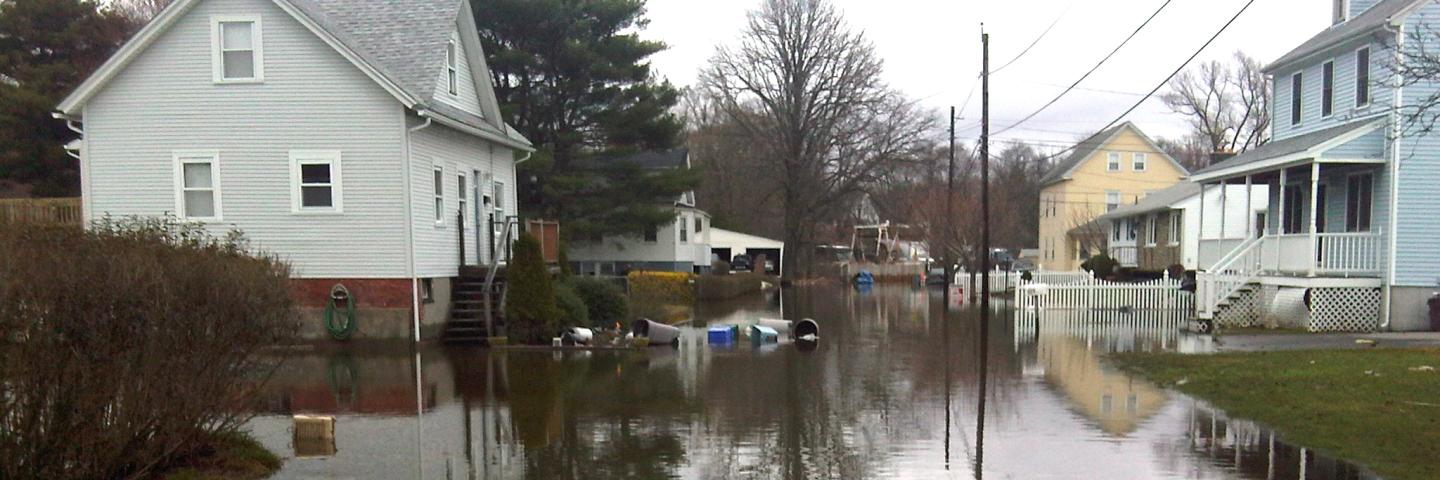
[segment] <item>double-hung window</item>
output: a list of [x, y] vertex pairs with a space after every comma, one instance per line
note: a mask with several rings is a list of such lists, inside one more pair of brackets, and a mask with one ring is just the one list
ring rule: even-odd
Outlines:
[[263, 81], [263, 54], [260, 16], [255, 15], [212, 16], [212, 50], [213, 80], [217, 83], [253, 83]]
[[342, 212], [341, 171], [340, 151], [290, 151], [292, 190], [292, 211], [297, 213], [306, 212]]
[[1148, 157], [1146, 153], [1132, 153], [1132, 167], [1133, 171], [1140, 172], [1146, 171]]
[[1119, 242], [1122, 238], [1122, 225], [1123, 221], [1116, 219], [1112, 224], [1112, 241]]
[[1370, 47], [1360, 48], [1356, 53], [1356, 96], [1355, 103], [1357, 108], [1368, 106], [1370, 102]]
[[1322, 103], [1321, 107], [1322, 111], [1322, 117], [1328, 117], [1333, 114], [1334, 92], [1334, 61], [1328, 61], [1323, 64], [1322, 69]]
[[678, 219], [677, 224], [679, 232], [679, 239], [680, 243], [686, 243], [689, 241], [688, 226], [688, 220], [682, 216]]
[[443, 187], [444, 171], [442, 166], [435, 166], [433, 172], [433, 190], [434, 212], [434, 219], [437, 227], [443, 225], [444, 221], [444, 198]]
[[1117, 172], [1121, 170], [1121, 157], [1120, 153], [1112, 153], [1114, 152], [1108, 154], [1107, 163], [1107, 171], [1113, 172]]
[[446, 56], [446, 68], [448, 87], [448, 92], [452, 95], [457, 94], [458, 88], [458, 50], [456, 42], [453, 39], [447, 43]]
[[1170, 233], [1169, 244], [1173, 246], [1180, 244], [1183, 231], [1183, 210], [1172, 210], [1170, 213]]
[[1149, 246], [1155, 246], [1158, 240], [1156, 214], [1151, 214], [1146, 216], [1146, 244]]
[[176, 195], [176, 211], [181, 218], [199, 220], [219, 220], [222, 216], [219, 174], [218, 153], [211, 151], [197, 151], [193, 152], [176, 152], [174, 156]]
[[1106, 212], [1110, 212], [1115, 210], [1120, 206], [1121, 198], [1121, 193], [1118, 191], [1107, 191], [1105, 194]]
[[1302, 99], [1303, 75], [1300, 71], [1291, 76], [1290, 99], [1291, 118], [1290, 121], [1291, 125], [1297, 125], [1301, 123], [1302, 111]]

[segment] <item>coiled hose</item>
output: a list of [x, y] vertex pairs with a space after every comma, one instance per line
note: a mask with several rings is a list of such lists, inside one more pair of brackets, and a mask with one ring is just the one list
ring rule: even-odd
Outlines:
[[[343, 284], [336, 284], [331, 290], [325, 311], [325, 328], [332, 337], [337, 340], [348, 340], [357, 328], [357, 323], [353, 297]], [[344, 302], [344, 323], [337, 325], [336, 316], [337, 302]]]

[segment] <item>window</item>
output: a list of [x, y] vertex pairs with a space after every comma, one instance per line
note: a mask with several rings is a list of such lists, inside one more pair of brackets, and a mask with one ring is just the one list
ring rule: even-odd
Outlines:
[[1332, 24], [1338, 24], [1344, 22], [1348, 19], [1349, 1], [1347, 0], [1333, 0], [1332, 20]]
[[504, 235], [504, 228], [508, 221], [505, 211], [505, 197], [506, 199], [505, 184], [497, 180], [492, 182], [493, 212], [492, 217], [492, 237], [502, 244], [506, 244], [505, 239], [500, 238]]
[[453, 95], [457, 94], [458, 88], [458, 63], [457, 44], [453, 39], [447, 43], [446, 58], [446, 63], [448, 87], [448, 92]]
[[1322, 117], [1330, 117], [1333, 113], [1334, 61], [1324, 62], [1322, 69]]
[[1174, 210], [1170, 212], [1170, 221], [1169, 244], [1173, 246], [1180, 244], [1183, 231], [1183, 210]]
[[1147, 170], [1147, 160], [1148, 158], [1146, 153], [1132, 153], [1132, 169], [1137, 172], [1142, 172]]
[[1121, 162], [1119, 153], [1109, 153], [1108, 156], [1107, 171], [1116, 172], [1121, 170]]
[[217, 220], [221, 218], [220, 188], [217, 152], [177, 152], [174, 156], [175, 167], [176, 203], [176, 210], [180, 218], [203, 220]]
[[1122, 220], [1117, 220], [1112, 223], [1112, 241], [1120, 241], [1122, 237]]
[[458, 191], [457, 202], [459, 213], [459, 221], [462, 228], [465, 224], [468, 204], [467, 183], [467, 176], [462, 172], [457, 178]]
[[443, 225], [444, 219], [444, 206], [443, 183], [444, 174], [443, 167], [435, 166], [433, 173], [434, 216], [437, 227]]
[[1157, 231], [1157, 224], [1156, 215], [1152, 214], [1146, 217], [1146, 243], [1150, 246], [1156, 246], [1158, 238]]
[[425, 278], [421, 280], [421, 288], [420, 295], [422, 303], [434, 303], [433, 282], [431, 278]]
[[1291, 108], [1291, 125], [1297, 125], [1301, 123], [1302, 107], [1302, 88], [1303, 82], [1302, 73], [1298, 72], [1292, 75], [1290, 92]]
[[697, 235], [701, 233], [704, 228], [704, 223], [702, 217], [696, 217], [694, 223], [695, 225], [694, 230]]
[[342, 208], [340, 157], [340, 151], [291, 151], [289, 156], [291, 162], [292, 212], [340, 212]]
[[1366, 47], [1356, 51], [1356, 96], [1355, 103], [1357, 108], [1370, 105], [1370, 48]]
[[1138, 236], [1137, 229], [1136, 221], [1133, 219], [1128, 219], [1126, 223], [1127, 234], [1128, 240], [1136, 240]]
[[653, 243], [658, 242], [658, 226], [653, 225], [647, 226], [643, 233], [644, 241], [649, 243]]
[[257, 14], [246, 16], [222, 16], [212, 17], [212, 53], [213, 75], [215, 83], [250, 83], [263, 81], [263, 55], [260, 18]]
[[1117, 191], [1108, 191], [1105, 193], [1106, 203], [1106, 212], [1113, 211], [1119, 207], [1121, 200], [1121, 193]]
[[1347, 180], [1346, 211], [1346, 232], [1360, 232], [1371, 231], [1371, 220], [1373, 196], [1373, 176], [1368, 173], [1349, 176]]
[[683, 216], [677, 219], [677, 223], [679, 234], [679, 239], [681, 243], [687, 243], [689, 239], [688, 236], [688, 220]]

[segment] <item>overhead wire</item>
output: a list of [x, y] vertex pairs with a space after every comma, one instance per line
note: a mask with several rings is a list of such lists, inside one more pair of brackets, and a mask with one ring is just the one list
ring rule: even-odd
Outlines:
[[1041, 40], [1045, 38], [1048, 34], [1075, 4], [1071, 3], [1053, 20], [1051, 24], [1024, 49], [1014, 58], [997, 68], [990, 71], [991, 75], [996, 74], [1018, 61], [1033, 49]]
[[1033, 118], [1053, 105], [1070, 92], [1113, 57], [1120, 50], [1134, 38], [1162, 12], [1174, 0], [1167, 0], [1158, 8], [1128, 36], [1093, 67], [1059, 94], [1041, 107], [1020, 120], [998, 131], [994, 135], [1003, 133]]

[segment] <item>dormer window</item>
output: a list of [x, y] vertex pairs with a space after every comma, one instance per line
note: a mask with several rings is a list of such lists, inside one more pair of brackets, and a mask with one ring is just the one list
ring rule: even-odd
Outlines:
[[457, 45], [453, 39], [447, 44], [446, 57], [446, 61], [448, 88], [448, 92], [453, 95], [457, 94], [458, 88], [458, 72]]
[[1337, 24], [1342, 23], [1348, 20], [1349, 10], [1349, 0], [1333, 0], [1333, 13], [1332, 24]]
[[263, 51], [261, 37], [261, 24], [259, 16], [228, 16], [212, 17], [212, 57], [214, 81], [218, 83], [255, 83], [263, 81]]

